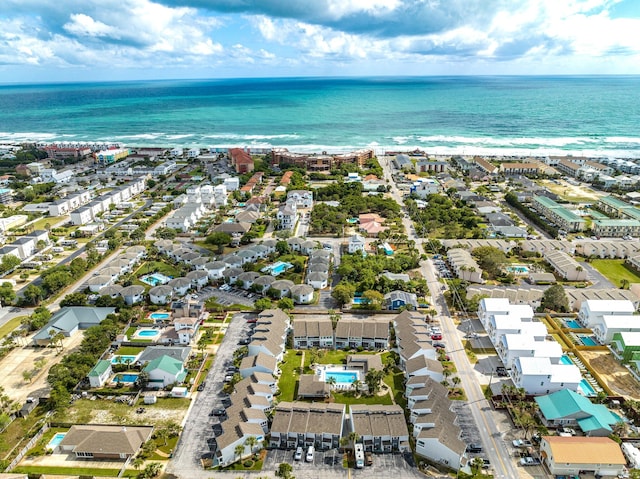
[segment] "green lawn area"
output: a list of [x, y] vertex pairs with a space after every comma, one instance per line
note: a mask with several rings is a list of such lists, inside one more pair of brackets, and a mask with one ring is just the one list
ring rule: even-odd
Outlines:
[[140, 347], [126, 346], [122, 346], [116, 351], [115, 355], [136, 355], [142, 352], [146, 348]]
[[0, 327], [0, 339], [6, 336], [16, 329], [20, 325], [22, 320], [28, 317], [26, 316], [19, 316], [10, 320], [6, 323]]
[[[39, 422], [44, 419], [47, 409], [45, 405], [41, 404], [26, 418], [14, 420], [0, 435], [0, 458], [11, 460], [18, 452], [21, 448], [20, 441], [28, 442], [28, 438], [32, 437], [42, 426], [43, 422]], [[7, 458], [7, 454], [13, 449], [13, 454]]]
[[382, 396], [370, 396], [362, 395], [356, 398], [352, 393], [339, 393], [335, 392], [331, 394], [334, 398], [336, 403], [351, 405], [351, 404], [380, 405], [389, 405], [393, 404], [391, 397], [388, 393]]
[[406, 409], [407, 401], [404, 395], [405, 388], [404, 387], [404, 374], [399, 369], [394, 369], [394, 371], [384, 377], [384, 383], [388, 385], [392, 389], [392, 393], [396, 403]]
[[176, 277], [180, 276], [180, 271], [175, 266], [163, 262], [155, 261], [150, 261], [142, 263], [142, 264], [134, 274], [134, 276], [140, 276], [146, 274], [157, 272], [163, 274], [167, 276]]
[[[91, 477], [95, 476], [100, 477], [117, 477], [119, 473], [120, 469], [83, 468], [69, 467], [57, 467], [35, 466], [21, 466], [16, 468], [11, 472], [32, 475], [58, 475], [78, 477], [79, 476], [86, 476]], [[132, 470], [125, 470], [124, 477], [136, 477], [139, 473], [139, 471]]]
[[58, 222], [65, 221], [69, 219], [69, 215], [62, 215], [64, 216], [51, 217], [47, 216], [39, 219], [35, 221], [32, 225], [34, 230], [41, 230], [45, 229], [45, 225], [48, 224], [52, 229]]
[[625, 265], [623, 259], [593, 259], [590, 264], [595, 268], [615, 285], [618, 287], [622, 287], [622, 281], [626, 280], [630, 283], [640, 283], [640, 276], [633, 270]]
[[301, 363], [302, 356], [298, 356], [296, 350], [288, 350], [285, 354], [284, 359], [280, 366], [282, 373], [280, 377], [278, 385], [280, 390], [279, 401], [293, 401], [295, 396], [296, 388], [299, 375], [298, 373]]

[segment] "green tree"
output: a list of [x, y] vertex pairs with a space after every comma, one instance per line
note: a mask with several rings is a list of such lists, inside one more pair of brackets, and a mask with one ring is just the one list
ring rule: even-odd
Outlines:
[[239, 444], [235, 446], [234, 451], [234, 455], [235, 455], [237, 459], [241, 459], [243, 454], [244, 454], [245, 449], [245, 445], [243, 444]]
[[286, 463], [280, 463], [275, 474], [279, 477], [283, 479], [294, 479], [292, 475], [293, 468], [290, 464]]
[[372, 290], [368, 290], [363, 292], [362, 296], [366, 301], [368, 307], [372, 309], [377, 310], [381, 308], [384, 301], [384, 295], [378, 291]]
[[17, 267], [22, 262], [19, 258], [12, 254], [4, 255], [0, 261], [0, 273], [5, 273]]
[[3, 282], [0, 286], [0, 299], [1, 305], [6, 305], [13, 302], [15, 300], [16, 296], [15, 292], [14, 292], [12, 284], [7, 282]]
[[284, 297], [286, 298], [281, 298], [278, 302], [278, 308], [279, 308], [286, 311], [290, 311], [294, 309], [294, 303], [292, 299], [288, 298]]
[[376, 394], [380, 389], [383, 377], [384, 377], [384, 372], [380, 370], [370, 369], [365, 376], [365, 382], [368, 388], [370, 394]]
[[350, 303], [353, 298], [355, 292], [355, 288], [351, 285], [347, 284], [338, 284], [331, 293], [331, 297], [341, 306]]
[[281, 240], [276, 242], [276, 251], [279, 255], [283, 255], [290, 254], [291, 250], [287, 242], [283, 240]]
[[71, 293], [65, 296], [65, 297], [60, 303], [60, 307], [79, 306], [87, 306], [88, 302], [87, 301], [87, 297], [84, 293], [80, 292], [74, 292], [76, 293]]
[[473, 249], [472, 254], [477, 258], [479, 266], [493, 278], [499, 277], [502, 273], [503, 267], [507, 260], [506, 255], [498, 248], [491, 246], [484, 246]]
[[272, 301], [268, 298], [261, 298], [257, 300], [256, 300], [254, 304], [255, 309], [258, 311], [263, 311], [263, 310], [272, 308]]
[[60, 270], [48, 274], [43, 278], [42, 283], [43, 288], [51, 294], [55, 293], [59, 291], [67, 286], [72, 283], [73, 278], [69, 272]]
[[26, 304], [31, 305], [36, 305], [40, 302], [44, 295], [43, 289], [36, 285], [30, 284], [25, 289], [23, 294], [23, 298]]
[[223, 232], [215, 232], [205, 238], [205, 243], [217, 246], [217, 251], [220, 255], [224, 250], [224, 246], [231, 244], [232, 239], [231, 235]]
[[562, 285], [557, 284], [549, 287], [543, 294], [541, 302], [541, 308], [544, 312], [545, 308], [552, 311], [566, 313], [570, 311], [568, 298]]

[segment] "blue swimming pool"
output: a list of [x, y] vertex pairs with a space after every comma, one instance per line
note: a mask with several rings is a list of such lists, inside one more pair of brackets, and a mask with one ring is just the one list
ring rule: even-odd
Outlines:
[[565, 325], [570, 328], [573, 329], [581, 329], [582, 327], [577, 321], [573, 320], [564, 320]]
[[512, 265], [514, 266], [509, 266], [505, 268], [507, 272], [511, 272], [515, 274], [520, 274], [524, 275], [529, 273], [529, 269], [527, 266], [517, 265]]
[[570, 356], [564, 355], [560, 358], [561, 365], [562, 364], [569, 365], [573, 364], [573, 363], [569, 357]]
[[335, 371], [327, 370], [324, 374], [324, 381], [327, 382], [331, 378], [335, 378], [336, 384], [351, 384], [358, 379], [358, 371], [353, 370]]
[[114, 381], [117, 383], [133, 383], [137, 380], [139, 375], [136, 373], [119, 373], [114, 377]]
[[360, 297], [354, 297], [352, 301], [354, 303], [352, 304], [357, 304], [359, 305], [368, 303], [368, 301], [366, 298]]
[[139, 280], [152, 286], [156, 286], [160, 284], [167, 284], [173, 278], [160, 273], [153, 273], [153, 274], [142, 276]]
[[136, 335], [139, 337], [154, 337], [158, 335], [160, 331], [148, 329], [143, 329], [145, 330], [141, 330], [137, 331]]
[[64, 438], [66, 434], [67, 433], [56, 433], [52, 438], [47, 445], [47, 449], [55, 449], [61, 442]]
[[151, 313], [149, 316], [150, 319], [157, 320], [162, 320], [169, 319], [170, 315], [169, 313]]
[[582, 379], [578, 387], [579, 389], [583, 394], [584, 395], [589, 397], [597, 395], [596, 391], [586, 379]]
[[578, 335], [579, 340], [581, 341], [583, 345], [588, 346], [597, 346], [597, 341], [590, 336], [588, 335]]
[[279, 261], [261, 269], [261, 272], [267, 273], [272, 275], [277, 276], [282, 273], [291, 268], [293, 268], [293, 264], [286, 262]]
[[111, 360], [112, 365], [113, 364], [125, 364], [130, 363], [130, 364], [135, 362], [137, 358], [137, 355], [115, 355]]

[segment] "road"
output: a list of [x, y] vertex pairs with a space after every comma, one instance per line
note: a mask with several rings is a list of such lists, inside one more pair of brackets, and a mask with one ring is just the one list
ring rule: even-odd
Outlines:
[[[112, 225], [92, 239], [92, 242], [96, 242], [102, 238], [107, 230], [113, 228], [117, 228], [127, 221], [128, 221], [136, 214], [148, 208], [154, 201], [150, 199], [145, 202], [146, 203], [123, 219]], [[59, 262], [56, 266], [67, 264], [83, 254], [86, 249], [86, 245], [83, 245], [70, 255]], [[22, 296], [27, 287], [32, 284], [38, 286], [42, 283], [42, 276], [38, 276], [21, 288], [16, 292], [17, 296]], [[99, 267], [105, 266], [103, 264]]]
[[[510, 457], [509, 451], [503, 439], [494, 417], [492, 407], [485, 398], [480, 384], [476, 380], [475, 372], [464, 350], [459, 331], [450, 313], [443, 294], [442, 287], [435, 274], [435, 268], [430, 259], [420, 263], [420, 271], [427, 282], [433, 303], [433, 307], [437, 312], [443, 334], [448, 344], [448, 352], [455, 364], [463, 387], [467, 396], [467, 405], [477, 425], [485, 452], [494, 469], [494, 478], [499, 479], [512, 479], [520, 476]], [[381, 163], [385, 177], [391, 186], [390, 194], [399, 204], [403, 204], [402, 194], [398, 189], [392, 177], [392, 167], [389, 159], [382, 159]], [[415, 233], [412, 221], [404, 216], [403, 221], [409, 240], [414, 240], [417, 248], [422, 253], [430, 254], [429, 248], [424, 252], [422, 240]]]

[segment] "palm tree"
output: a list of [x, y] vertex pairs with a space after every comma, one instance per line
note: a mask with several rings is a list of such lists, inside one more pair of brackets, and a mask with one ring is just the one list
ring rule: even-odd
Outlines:
[[331, 390], [335, 386], [336, 382], [337, 382], [335, 377], [333, 375], [326, 380], [327, 385], [328, 384], [329, 384]]
[[140, 468], [141, 468], [144, 463], [144, 459], [142, 457], [138, 456], [137, 456], [133, 459], [132, 464], [132, 465], [137, 472]]
[[237, 458], [241, 458], [243, 454], [245, 449], [245, 445], [243, 444], [238, 444], [234, 449], [234, 453]]
[[360, 393], [362, 389], [363, 383], [358, 379], [357, 379], [352, 383], [352, 387], [356, 395]]
[[360, 437], [358, 433], [354, 431], [353, 431], [348, 434], [348, 439], [351, 443], [352, 447], [352, 449], [355, 449], [355, 443], [360, 440]]
[[258, 441], [256, 437], [254, 436], [250, 436], [246, 439], [245, 444], [245, 446], [248, 446], [251, 453], [253, 452], [253, 450], [258, 443]]

